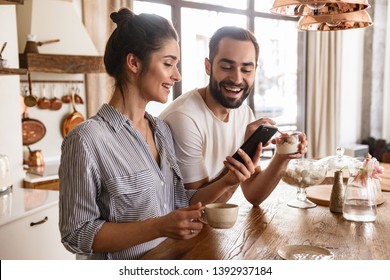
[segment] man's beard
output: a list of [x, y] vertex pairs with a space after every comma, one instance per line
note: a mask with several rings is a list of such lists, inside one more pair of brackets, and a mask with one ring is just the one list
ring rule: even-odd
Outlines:
[[[209, 85], [210, 91], [213, 98], [224, 107], [226, 108], [233, 109], [240, 107], [245, 100], [254, 90], [254, 86], [248, 87], [249, 86], [245, 83], [244, 83], [237, 85], [227, 81], [222, 81], [218, 84], [216, 80], [213, 77], [212, 73], [210, 74]], [[222, 87], [225, 86], [233, 86], [242, 88], [243, 93], [241, 97], [238, 100], [234, 98], [226, 97], [224, 96], [222, 92]]]

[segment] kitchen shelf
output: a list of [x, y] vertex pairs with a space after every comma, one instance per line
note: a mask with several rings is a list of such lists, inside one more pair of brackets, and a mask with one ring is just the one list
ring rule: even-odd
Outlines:
[[0, 0], [0, 5], [11, 4], [24, 4], [24, 0]]
[[67, 74], [76, 73], [106, 73], [105, 69], [102, 56], [92, 56], [70, 55], [58, 55], [48, 54], [30, 53], [25, 54], [19, 54], [20, 64], [21, 68], [25, 68], [30, 72], [57, 73], [69, 73]]
[[0, 70], [0, 75], [23, 75], [27, 74], [27, 69], [15, 68], [3, 68], [1, 69]]
[[89, 56], [67, 55], [36, 54], [31, 53], [29, 54], [20, 54], [19, 58], [21, 68], [4, 68], [0, 69], [0, 75], [24, 75], [28, 72], [57, 73], [69, 74], [76, 73], [106, 73], [102, 56]]

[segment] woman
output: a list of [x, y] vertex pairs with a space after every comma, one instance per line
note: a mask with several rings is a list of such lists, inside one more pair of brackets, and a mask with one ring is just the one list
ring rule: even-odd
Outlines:
[[136, 15], [127, 8], [111, 14], [111, 18], [117, 25], [107, 43], [104, 58], [107, 73], [115, 79], [115, 89], [109, 104], [104, 104], [95, 115], [72, 130], [66, 137], [62, 145], [61, 163], [59, 172], [60, 180], [60, 227], [62, 243], [71, 252], [85, 255], [91, 259], [137, 259], [167, 238], [186, 239], [196, 236], [202, 228], [202, 223], [197, 220], [201, 217], [201, 203], [212, 202], [222, 190], [207, 190], [197, 191], [184, 189], [174, 152], [172, 136], [167, 124], [147, 113], [145, 109], [148, 102], [153, 101], [166, 103], [172, 86], [181, 79], [177, 66], [180, 56], [177, 33], [167, 20], [157, 15], [145, 14]]
[[161, 242], [166, 237], [186, 239], [195, 236], [202, 227], [200, 222], [189, 222], [200, 217], [199, 204], [188, 208], [188, 194], [184, 191], [173, 151], [171, 134], [166, 124], [145, 112], [145, 106], [150, 101], [166, 102], [173, 84], [181, 79], [177, 66], [179, 58], [179, 49], [176, 32], [167, 20], [155, 15], [142, 14], [138, 16], [126, 8], [111, 14], [111, 19], [118, 25], [107, 42], [104, 60], [107, 72], [114, 78], [116, 83], [114, 92], [109, 104], [104, 104], [97, 114], [70, 132], [63, 142], [60, 171], [60, 229], [64, 246], [73, 253], [85, 254], [94, 259], [136, 259]]

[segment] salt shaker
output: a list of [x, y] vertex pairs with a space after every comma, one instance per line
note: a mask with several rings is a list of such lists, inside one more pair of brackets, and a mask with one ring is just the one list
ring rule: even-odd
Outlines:
[[340, 170], [334, 172], [334, 180], [331, 194], [330, 199], [329, 208], [331, 212], [338, 213], [343, 213], [344, 194], [345, 192], [343, 182], [343, 172]]

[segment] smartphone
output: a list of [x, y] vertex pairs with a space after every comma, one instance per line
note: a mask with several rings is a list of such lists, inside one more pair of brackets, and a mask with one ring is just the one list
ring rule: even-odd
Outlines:
[[[275, 127], [264, 125], [260, 125], [256, 130], [243, 144], [240, 148], [246, 152], [251, 159], [253, 157], [259, 143], [262, 142], [263, 145], [265, 145], [277, 131], [277, 128]], [[237, 151], [233, 156], [233, 158], [234, 158], [242, 163], [245, 163]]]

